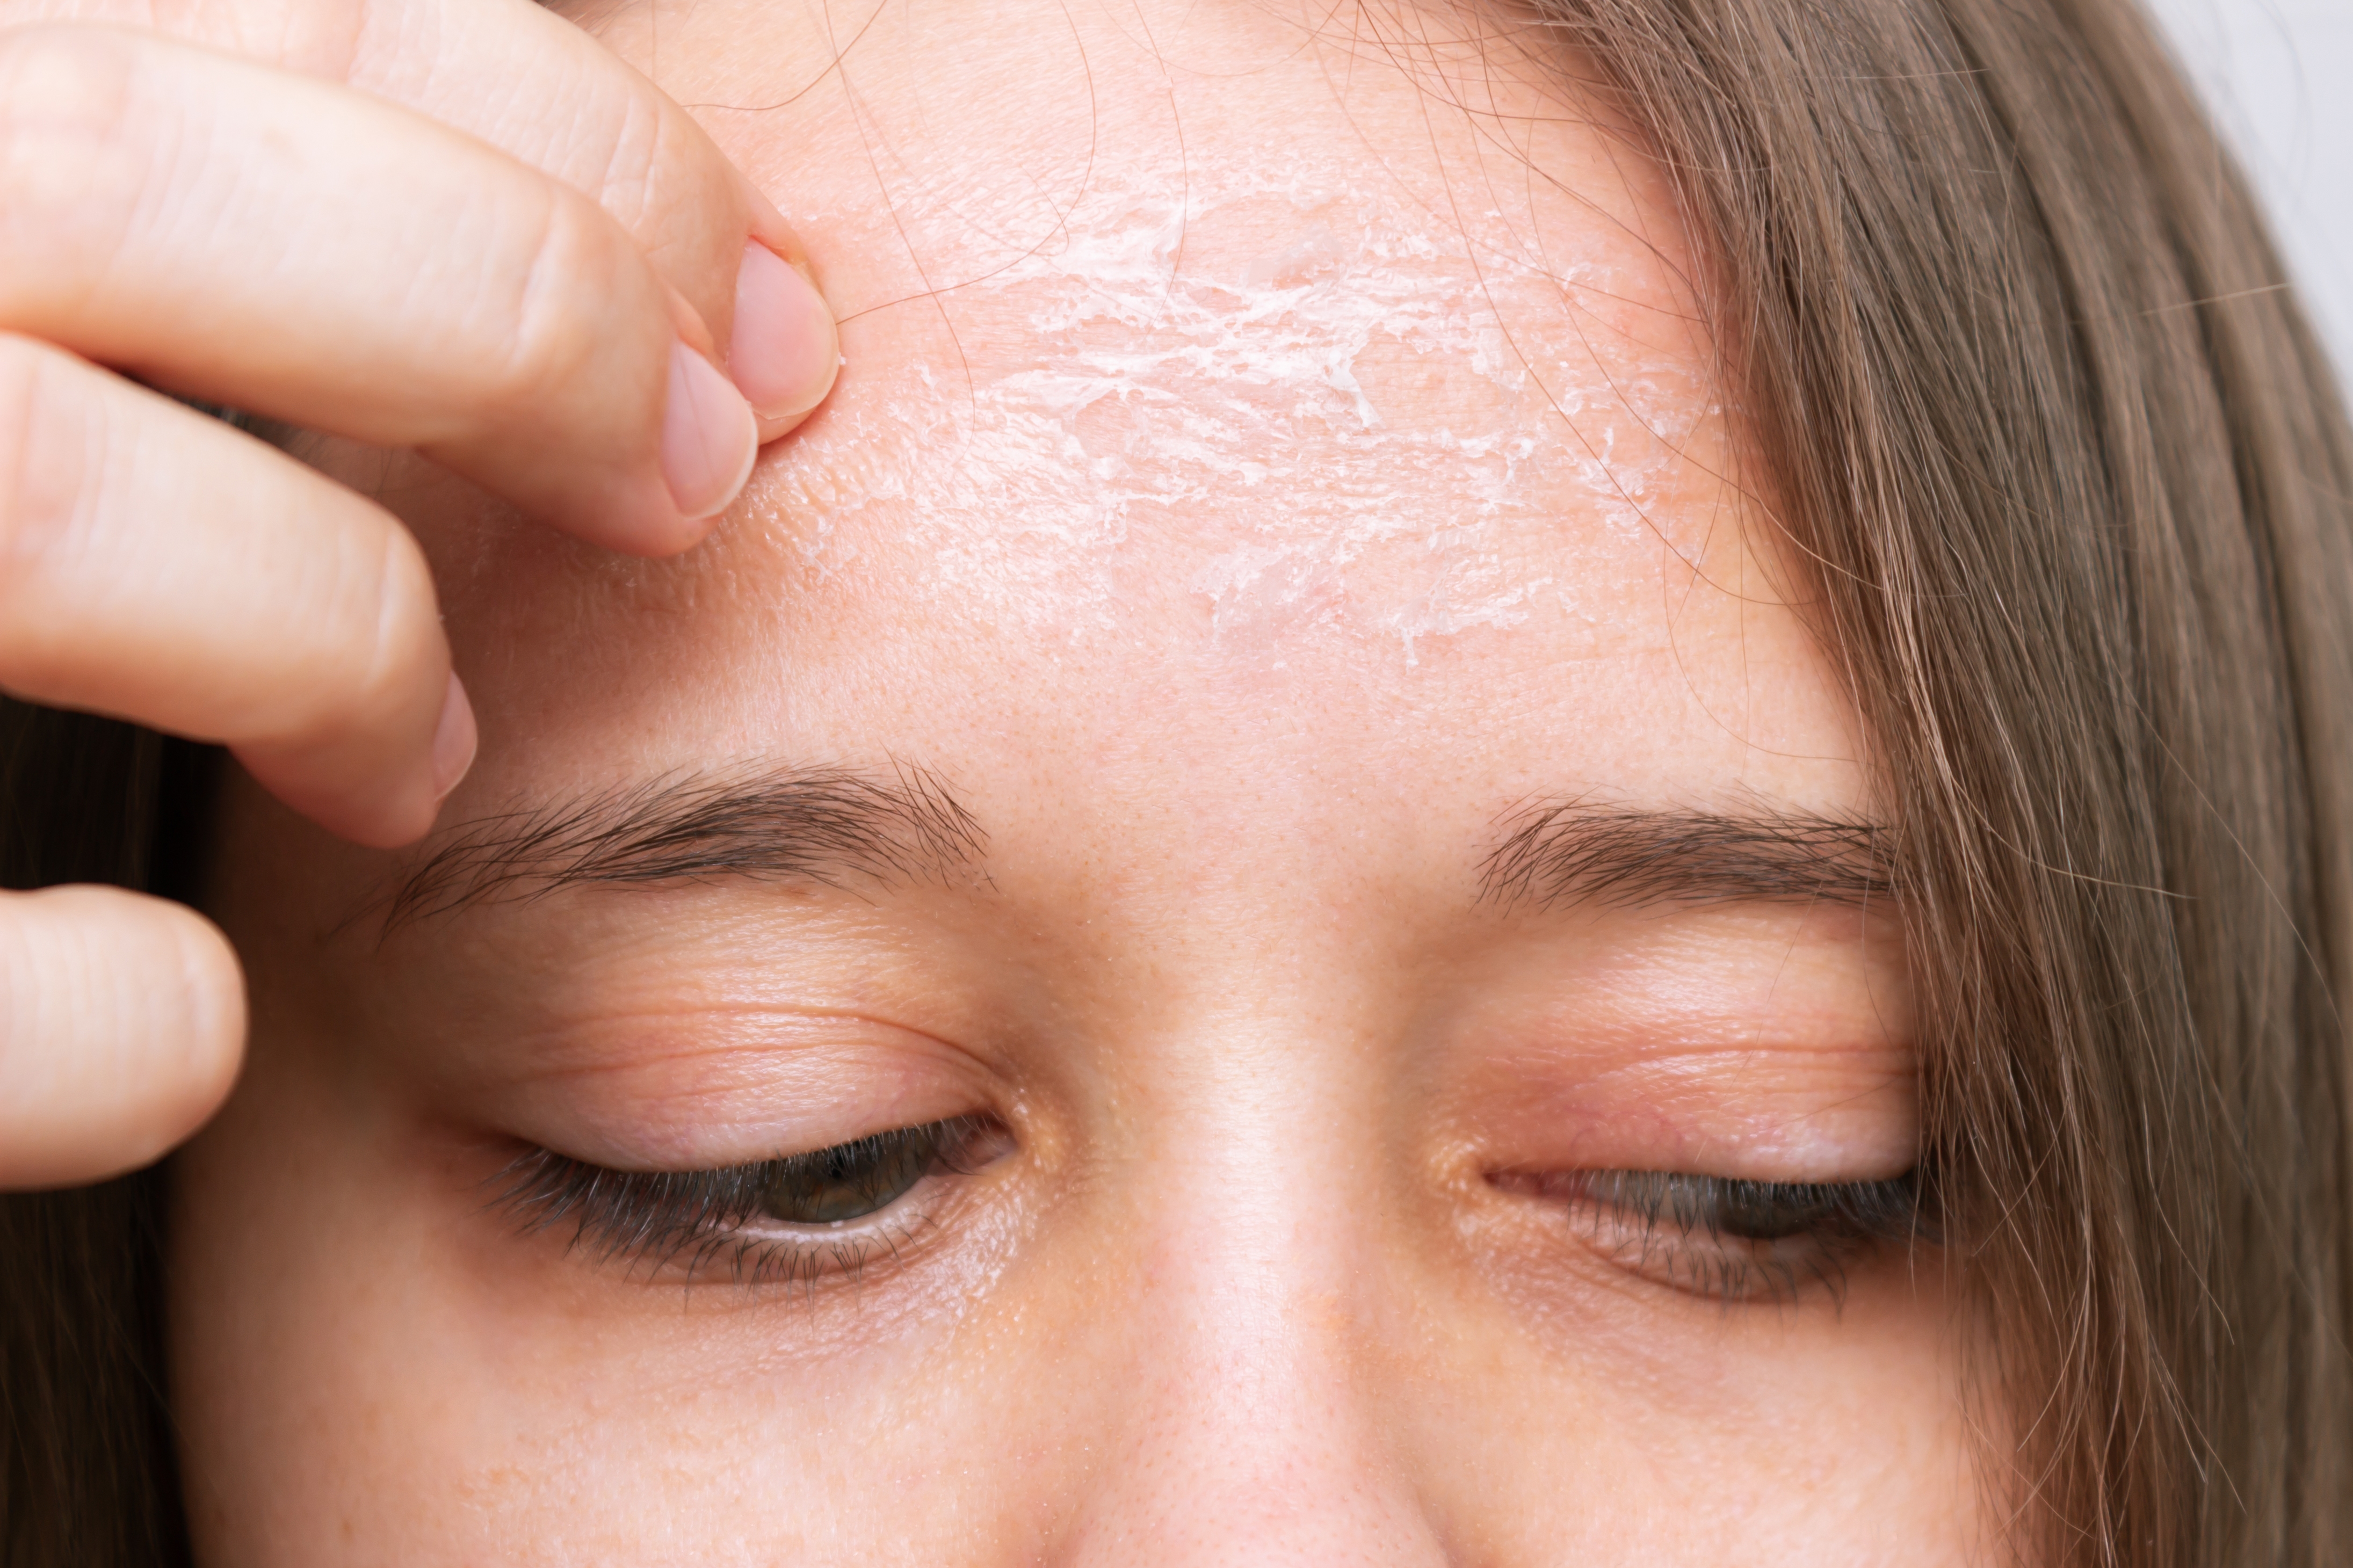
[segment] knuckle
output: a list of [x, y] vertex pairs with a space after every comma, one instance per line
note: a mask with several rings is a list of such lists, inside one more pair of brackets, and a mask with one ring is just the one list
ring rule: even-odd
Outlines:
[[[82, 402], [56, 353], [15, 334], [0, 332], [0, 608], [12, 609], [84, 505], [83, 492], [90, 461], [88, 423], [75, 415]], [[0, 613], [0, 643], [25, 620], [20, 615]]]
[[344, 755], [376, 752], [417, 713], [438, 690], [427, 689], [442, 644], [429, 571], [415, 541], [391, 518], [370, 516], [316, 540], [303, 586], [287, 605], [280, 665], [285, 671], [235, 726], [241, 744], [275, 756]]
[[387, 713], [417, 705], [420, 689], [437, 658], [440, 641], [433, 585], [421, 549], [405, 529], [386, 520], [380, 524], [372, 546], [356, 552], [363, 584], [359, 605], [344, 622], [353, 632], [349, 649], [348, 684], [342, 695], [355, 720], [369, 727], [381, 722]]
[[24, 339], [0, 332], [0, 594], [14, 573], [6, 570], [36, 521], [29, 515], [32, 489], [30, 468], [36, 455], [54, 449], [56, 443], [41, 439], [36, 426], [45, 408], [40, 394], [41, 367], [38, 353]]
[[[0, 239], [11, 259], [10, 273], [38, 276], [52, 287], [97, 271], [106, 246], [120, 231], [143, 184], [145, 168], [136, 151], [134, 123], [141, 104], [139, 45], [131, 37], [96, 28], [52, 24], [0, 31]], [[43, 260], [75, 263], [71, 268], [39, 267]]]
[[530, 143], [523, 155], [562, 183], [586, 195], [649, 252], [660, 255], [686, 233], [724, 228], [738, 206], [731, 165], [691, 116], [645, 79], [614, 67], [616, 62], [601, 55], [573, 78], [572, 110], [555, 141], [541, 127], [516, 140]]
[[0, 88], [5, 89], [8, 121], [24, 126], [55, 125], [73, 132], [107, 132], [119, 125], [129, 109], [138, 67], [138, 47], [134, 37], [118, 31], [63, 22], [47, 22], [0, 29]]
[[738, 177], [714, 143], [687, 114], [667, 102], [647, 102], [633, 93], [625, 109], [598, 186], [600, 205], [634, 237], [651, 266], [674, 281], [704, 314], [731, 310], [744, 236], [752, 220]]
[[665, 170], [676, 138], [665, 132], [664, 115], [633, 91], [624, 97], [615, 115], [611, 138], [595, 189], [600, 205], [629, 231], [648, 238], [657, 207], [657, 193], [663, 188]]
[[532, 406], [580, 385], [617, 342], [617, 323], [652, 316], [658, 308], [626, 241], [603, 214], [582, 199], [559, 195], [546, 203], [526, 260], [504, 310], [503, 349], [489, 377], [485, 394], [503, 407]]
[[616, 112], [613, 132], [594, 189], [599, 204], [652, 255], [703, 259], [705, 251], [731, 258], [740, 247], [745, 215], [732, 168], [699, 125], [674, 105], [631, 91]]

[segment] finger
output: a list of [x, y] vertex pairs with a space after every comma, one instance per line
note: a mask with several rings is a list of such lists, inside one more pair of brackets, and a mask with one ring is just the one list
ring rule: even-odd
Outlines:
[[264, 785], [332, 830], [370, 845], [390, 846], [419, 837], [472, 756], [472, 717], [451, 674], [428, 570], [414, 540], [388, 513], [258, 441], [37, 342], [0, 333], [0, 687], [32, 700], [105, 713], [231, 746]]
[[758, 416], [761, 444], [781, 437], [807, 419], [830, 391], [841, 362], [832, 314], [801, 268], [792, 266], [755, 239], [745, 244], [738, 277], [733, 323], [733, 350], [729, 368], [734, 381]]
[[741, 485], [754, 454], [754, 416], [730, 384], [680, 332], [692, 322], [623, 229], [589, 199], [462, 134], [382, 101], [170, 40], [107, 29], [45, 27], [0, 36], [0, 323], [166, 385], [381, 446], [412, 447], [567, 530], [616, 547], [666, 552], [690, 544]]
[[148, 1164], [190, 1135], [217, 1108], [232, 1084], [241, 1055], [245, 1026], [243, 982], [228, 942], [212, 924], [184, 906], [117, 889], [74, 886], [0, 894], [0, 1188], [19, 1189], [86, 1184]]
[[838, 336], [801, 244], [777, 211], [682, 107], [578, 27], [529, 0], [371, 0], [370, 13], [385, 17], [345, 58], [341, 78], [474, 134], [596, 200], [641, 244], [656, 268], [711, 326], [733, 377], [761, 417], [764, 438], [798, 423], [827, 395], [839, 363]]
[[[593, 199], [619, 223], [708, 328], [732, 375], [761, 417], [764, 439], [796, 425], [826, 395], [839, 363], [838, 335], [800, 242], [770, 201], [732, 163], [686, 110], [575, 26], [529, 0], [269, 0], [159, 7], [150, 0], [0, 0], [0, 26], [69, 16], [154, 31], [371, 93], [467, 133]], [[788, 268], [745, 268], [747, 239]], [[754, 302], [754, 320], [738, 316], [739, 298]]]

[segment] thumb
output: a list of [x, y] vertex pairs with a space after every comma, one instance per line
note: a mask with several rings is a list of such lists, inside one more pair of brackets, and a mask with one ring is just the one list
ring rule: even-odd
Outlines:
[[182, 905], [111, 887], [70, 886], [0, 894], [0, 1190], [88, 1184], [147, 1164], [194, 1132], [226, 1097], [242, 1055], [246, 1012], [242, 976], [227, 941], [211, 922]]

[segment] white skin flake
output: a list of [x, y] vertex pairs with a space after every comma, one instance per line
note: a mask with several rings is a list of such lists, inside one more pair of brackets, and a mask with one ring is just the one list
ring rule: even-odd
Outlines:
[[[1622, 331], [1609, 257], [1539, 264], [1463, 236], [1370, 174], [1273, 154], [1261, 168], [1187, 189], [1167, 171], [1101, 170], [1044, 241], [1011, 246], [996, 237], [1018, 227], [991, 202], [904, 201], [902, 219], [939, 293], [896, 310], [938, 311], [956, 332], [948, 352], [848, 374], [833, 416], [790, 454], [766, 492], [776, 525], [819, 575], [848, 568], [848, 523], [867, 507], [889, 507], [892, 531], [926, 548], [915, 587], [967, 614], [1079, 641], [1120, 626], [1137, 596], [1180, 589], [1204, 609], [1212, 637], [1257, 644], [1329, 633], [1386, 639], [1413, 662], [1424, 640], [1580, 609], [1564, 578], [1557, 518], [1570, 511], [1647, 534], [1652, 497], [1693, 437], [1691, 378]], [[1188, 546], [1198, 563], [1182, 584], [1132, 577], [1122, 547], [1136, 535]], [[1028, 356], [1002, 352], [1006, 333], [1018, 333]]]

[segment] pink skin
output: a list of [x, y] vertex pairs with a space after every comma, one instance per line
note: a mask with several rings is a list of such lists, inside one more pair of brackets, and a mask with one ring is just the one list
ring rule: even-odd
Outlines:
[[[1622, 134], [1537, 89], [1504, 46], [1477, 115], [1430, 95], [1472, 74], [1428, 15], [1368, 8], [1354, 43], [1249, 5], [891, 6], [841, 72], [799, 10], [712, 0], [676, 13], [610, 15], [605, 36], [685, 103], [791, 104], [705, 121], [795, 219], [844, 322], [841, 382], [703, 547], [675, 563], [623, 562], [514, 524], [474, 492], [406, 462], [374, 468], [433, 557], [483, 742], [445, 825], [687, 770], [740, 779], [771, 764], [934, 772], [986, 830], [985, 857], [931, 875], [576, 889], [382, 928], [374, 904], [415, 859], [338, 846], [241, 782], [230, 792], [216, 910], [252, 971], [252, 1058], [230, 1106], [177, 1165], [173, 1363], [199, 1555], [217, 1563], [1955, 1563], [1986, 1537], [1959, 1369], [1964, 1331], [1934, 1248], [1860, 1251], [1840, 1279], [1725, 1301], [1565, 1186], [1579, 1171], [1666, 1170], [1792, 1182], [1883, 1179], [1907, 1169], [1916, 1131], [1906, 978], [1887, 921], [1841, 901], [1624, 905], [1482, 899], [1480, 868], [1530, 801], [1868, 817], [1856, 721], [1799, 616], [1691, 309], [1672, 207]], [[784, 1284], [572, 1247], [484, 1201], [501, 1165], [534, 1143], [610, 1167], [691, 1170], [772, 1157], [963, 1113], [994, 1127], [977, 1170], [936, 1174]], [[386, 460], [339, 448], [317, 460], [353, 478]], [[1181, 209], [1182, 262], [1151, 226]], [[1171, 270], [1159, 314], [1137, 278]]]

